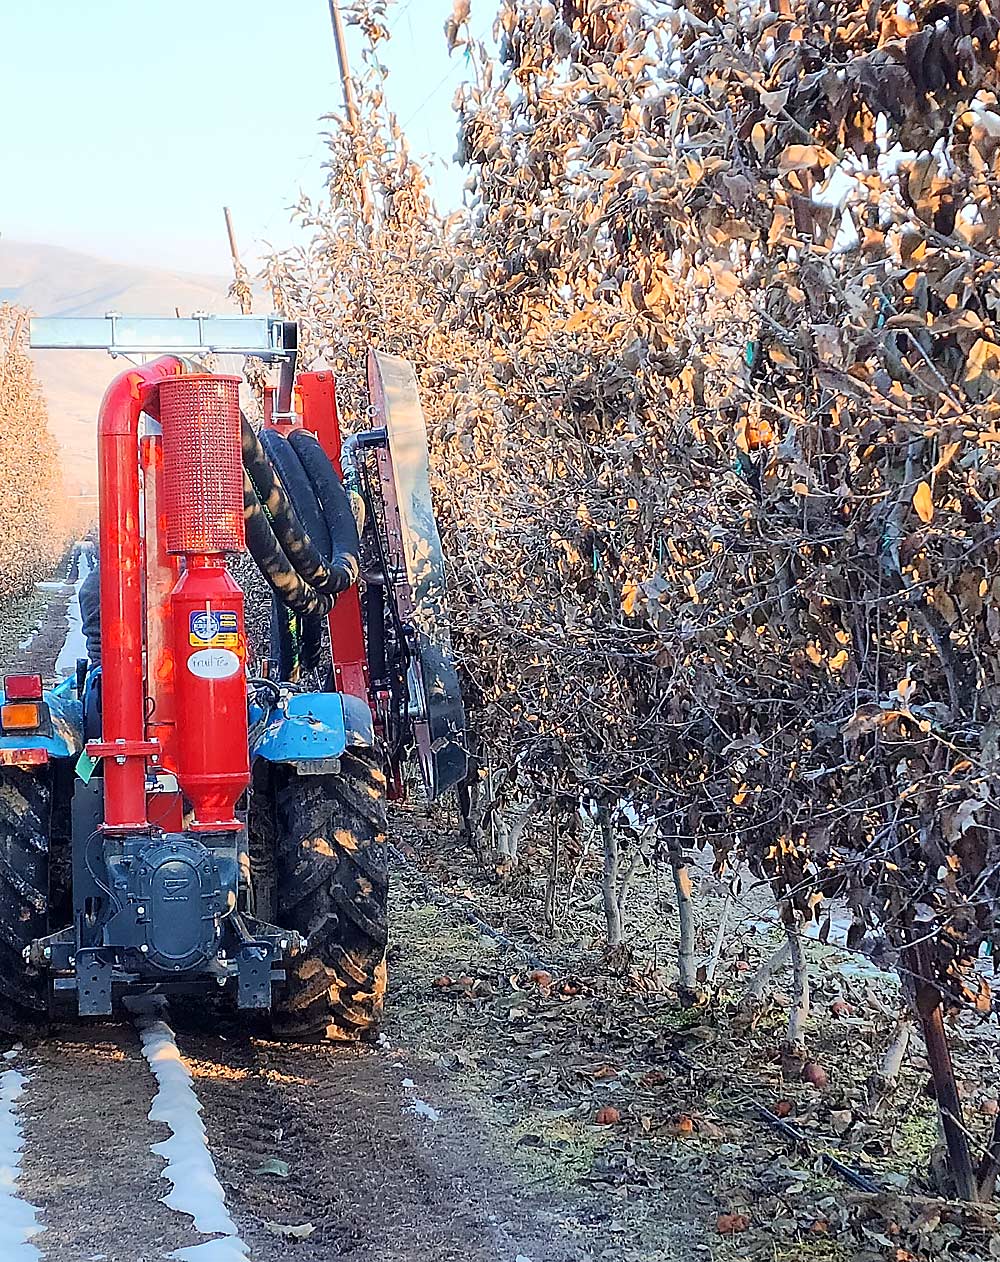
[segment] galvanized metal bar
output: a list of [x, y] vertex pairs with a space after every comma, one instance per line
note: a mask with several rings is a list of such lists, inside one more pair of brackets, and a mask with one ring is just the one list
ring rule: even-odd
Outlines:
[[279, 358], [285, 355], [286, 322], [277, 317], [239, 316], [216, 316], [200, 313], [184, 318], [130, 316], [109, 313], [101, 317], [35, 317], [30, 320], [30, 346], [34, 349], [104, 350], [113, 355], [152, 354], [192, 354], [208, 352], [257, 355], [262, 358]]

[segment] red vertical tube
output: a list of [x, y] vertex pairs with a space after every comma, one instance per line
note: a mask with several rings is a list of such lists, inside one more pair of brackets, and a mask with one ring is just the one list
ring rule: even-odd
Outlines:
[[102, 402], [99, 421], [100, 563], [103, 743], [121, 745], [122, 753], [105, 758], [105, 827], [128, 830], [148, 828], [145, 791], [146, 753], [131, 746], [140, 746], [145, 738], [145, 694], [143, 668], [144, 608], [138, 448], [139, 418], [151, 386], [182, 371], [181, 361], [169, 355], [144, 366], [124, 371], [111, 383]]
[[[369, 701], [368, 671], [359, 593], [356, 584], [339, 596], [328, 616], [335, 686], [338, 690]], [[297, 392], [301, 400], [303, 426], [314, 433], [340, 478], [344, 476], [340, 457], [342, 448], [335, 379], [331, 372], [300, 373], [297, 380]]]
[[143, 473], [143, 496], [145, 521], [146, 619], [146, 689], [151, 709], [147, 734], [161, 744], [160, 763], [169, 770], [176, 770], [174, 747], [174, 670], [170, 628], [171, 611], [170, 597], [180, 573], [179, 559], [167, 552], [163, 486], [163, 460], [162, 437], [151, 435], [140, 440], [140, 460]]
[[[159, 761], [164, 769], [176, 773], [177, 768], [174, 690], [174, 664], [171, 629], [171, 594], [180, 573], [180, 560], [167, 552], [163, 484], [163, 448], [161, 435], [153, 434], [141, 438], [139, 446], [143, 485], [145, 586], [146, 688], [148, 711], [147, 736], [160, 745]], [[154, 803], [149, 801], [147, 807], [149, 822], [170, 831], [181, 831], [183, 827], [182, 794], [161, 792]]]

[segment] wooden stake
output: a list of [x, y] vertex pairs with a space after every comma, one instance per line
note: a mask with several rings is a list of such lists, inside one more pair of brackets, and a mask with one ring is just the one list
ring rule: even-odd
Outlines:
[[350, 72], [344, 27], [337, 0], [329, 0], [329, 6], [346, 110], [350, 128], [357, 137], [359, 129], [359, 116]]
[[241, 261], [238, 250], [230, 207], [223, 207], [225, 221], [233, 265], [234, 281], [229, 294], [237, 299], [243, 316], [250, 314], [252, 309], [252, 292], [246, 270]]
[[15, 353], [19, 347], [22, 334], [24, 319], [24, 312], [19, 312], [16, 318], [10, 343], [10, 352]]
[[360, 158], [360, 118], [349, 63], [344, 26], [339, 6], [339, 0], [328, 0], [329, 8], [348, 123], [354, 141], [355, 159], [360, 186], [363, 221], [370, 226], [372, 221], [373, 209], [371, 196]]
[[234, 228], [230, 208], [227, 206], [223, 208], [230, 249], [234, 268], [239, 267], [240, 263], [239, 255], [235, 237]]

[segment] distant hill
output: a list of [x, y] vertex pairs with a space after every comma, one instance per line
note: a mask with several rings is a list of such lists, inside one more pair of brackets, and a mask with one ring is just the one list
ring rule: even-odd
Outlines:
[[[177, 307], [183, 315], [200, 309], [215, 312], [233, 312], [226, 278], [199, 276], [114, 263], [53, 246], [0, 239], [0, 299], [14, 302], [39, 315], [102, 315], [111, 309], [126, 314], [172, 315]], [[68, 494], [90, 494], [96, 487], [96, 417], [101, 398], [110, 379], [119, 370], [108, 356], [99, 352], [50, 351], [33, 353], [47, 400], [51, 427], [62, 451]]]

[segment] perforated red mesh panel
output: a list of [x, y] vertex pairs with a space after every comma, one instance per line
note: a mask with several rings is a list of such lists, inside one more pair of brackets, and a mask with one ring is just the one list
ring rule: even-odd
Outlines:
[[243, 505], [243, 482], [238, 377], [196, 374], [166, 378], [160, 385], [160, 419], [163, 431], [164, 489], [168, 552], [185, 554], [239, 552], [245, 549]]

